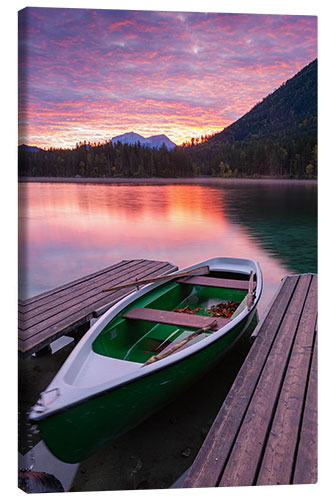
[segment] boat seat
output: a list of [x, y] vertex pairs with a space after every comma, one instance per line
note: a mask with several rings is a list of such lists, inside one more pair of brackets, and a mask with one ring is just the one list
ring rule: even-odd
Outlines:
[[136, 307], [123, 315], [123, 318], [135, 320], [151, 321], [151, 322], [175, 325], [182, 327], [194, 329], [204, 328], [208, 326], [216, 319], [217, 321], [217, 326], [211, 330], [218, 330], [227, 324], [231, 320], [226, 318], [213, 318], [215, 317], [169, 311], [149, 308]]
[[[210, 286], [214, 287], [223, 288], [237, 289], [248, 290], [249, 284], [249, 280], [241, 280], [218, 278], [213, 277], [197, 276], [193, 276], [191, 277], [181, 278], [176, 281], [179, 283], [194, 285]], [[254, 283], [254, 287], [257, 285]]]

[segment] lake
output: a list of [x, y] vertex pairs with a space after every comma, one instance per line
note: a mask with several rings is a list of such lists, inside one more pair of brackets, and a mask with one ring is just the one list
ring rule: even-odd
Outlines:
[[137, 181], [109, 183], [86, 183], [82, 182], [19, 182], [19, 298], [30, 297], [82, 276], [109, 266], [123, 259], [143, 258], [169, 261], [180, 268], [216, 256], [246, 257], [258, 260], [264, 275], [264, 290], [259, 311], [264, 308], [284, 275], [292, 273], [317, 272], [317, 183], [309, 181], [286, 181], [221, 179]]
[[[22, 299], [35, 295], [124, 259], [144, 258], [169, 261], [180, 268], [216, 256], [244, 257], [258, 260], [263, 271], [264, 289], [258, 308], [260, 318], [282, 278], [289, 273], [317, 272], [317, 186], [316, 182], [215, 179], [172, 180], [86, 183], [82, 179], [74, 182], [19, 182], [19, 294]], [[35, 434], [33, 452], [27, 453], [21, 439], [19, 461], [24, 466], [29, 465], [30, 453], [34, 454], [35, 470], [52, 473], [70, 491], [100, 491], [168, 488], [179, 484], [196, 455], [251, 346], [250, 332], [246, 333], [237, 346], [211, 371], [167, 406], [134, 429], [112, 442], [80, 464], [65, 464], [56, 459]], [[19, 399], [23, 415], [37, 399], [39, 392], [45, 388], [72, 349], [71, 343], [52, 355], [19, 360]], [[21, 433], [27, 434], [24, 417]]]

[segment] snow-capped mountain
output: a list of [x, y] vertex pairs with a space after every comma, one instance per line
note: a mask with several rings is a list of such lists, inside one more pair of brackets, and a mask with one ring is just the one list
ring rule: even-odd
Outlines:
[[150, 147], [159, 149], [164, 144], [168, 150], [172, 149], [177, 145], [171, 141], [166, 135], [162, 134], [160, 135], [151, 136], [145, 139], [145, 145]]
[[111, 139], [112, 143], [117, 143], [118, 141], [122, 143], [123, 144], [127, 143], [128, 144], [133, 145], [138, 142], [140, 142], [140, 144], [143, 144], [146, 139], [142, 136], [136, 133], [132, 132], [128, 132], [121, 135], [116, 136]]
[[157, 148], [157, 149], [161, 148], [164, 144], [168, 150], [173, 149], [176, 145], [164, 134], [152, 136], [146, 138], [134, 132], [130, 132], [117, 136], [116, 136], [111, 139], [112, 143], [117, 143], [119, 140], [122, 144], [126, 143], [132, 145], [139, 142], [143, 145], [147, 146], [151, 148]]

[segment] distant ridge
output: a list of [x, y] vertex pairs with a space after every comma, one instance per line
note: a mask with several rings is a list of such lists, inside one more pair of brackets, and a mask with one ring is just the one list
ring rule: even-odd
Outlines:
[[[20, 145], [18, 152], [18, 169], [20, 177], [40, 176], [45, 177], [116, 177], [131, 178], [212, 176], [213, 177], [244, 177], [255, 178], [260, 177], [298, 179], [317, 179], [317, 60], [315, 60], [265, 98], [242, 117], [221, 132], [210, 137], [206, 136], [205, 140], [199, 144], [194, 140], [179, 148], [163, 134], [146, 138], [134, 132], [128, 132], [102, 144], [94, 145], [83, 143], [71, 149], [54, 148], [40, 149], [35, 146]], [[160, 147], [164, 144], [168, 150]], [[138, 148], [138, 141], [143, 147]]]
[[257, 104], [247, 113], [222, 131], [210, 137], [204, 142], [184, 148], [190, 153], [193, 162], [197, 165], [201, 175], [243, 175], [247, 176], [260, 175], [315, 178], [317, 174], [317, 58]]
[[214, 135], [210, 140], [216, 142], [227, 140], [243, 140], [258, 135], [262, 137], [288, 130], [294, 130], [299, 128], [299, 124], [307, 120], [306, 127], [310, 130], [317, 131], [317, 59], [304, 68], [257, 104], [251, 110], [221, 132]]
[[35, 146], [31, 146], [24, 144], [22, 144], [18, 146], [18, 149], [21, 150], [27, 150], [33, 152], [37, 152], [41, 149]]
[[[115, 145], [118, 141], [124, 144], [134, 145], [140, 142], [141, 145], [146, 146], [152, 148], [160, 149], [163, 145], [169, 150], [173, 150], [177, 145], [173, 142], [164, 134], [151, 136], [146, 138], [134, 132], [129, 132], [113, 137], [110, 142], [114, 143]], [[18, 146], [18, 150], [24, 150], [33, 152], [37, 152], [41, 150], [41, 149], [35, 146], [25, 145], [27, 144], [22, 144]], [[85, 143], [84, 147], [88, 149], [92, 147], [90, 143]]]
[[129, 132], [121, 135], [116, 136], [111, 139], [111, 142], [114, 143], [121, 142], [122, 144], [126, 144], [133, 145], [140, 142], [141, 145], [146, 146], [151, 148], [155, 148], [160, 149], [163, 145], [169, 150], [170, 150], [176, 147], [176, 144], [174, 143], [164, 134], [152, 136], [146, 138], [134, 132]]

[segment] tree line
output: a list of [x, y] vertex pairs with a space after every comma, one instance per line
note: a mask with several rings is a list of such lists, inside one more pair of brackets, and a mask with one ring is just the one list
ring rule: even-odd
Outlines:
[[203, 176], [226, 177], [258, 177], [317, 178], [317, 139], [315, 134], [308, 133], [298, 137], [282, 138], [266, 137], [261, 139], [253, 138], [233, 143], [226, 142], [215, 147], [213, 143], [204, 143], [201, 147], [195, 146], [178, 147], [170, 151], [163, 147], [159, 149], [151, 149], [145, 146], [109, 143], [94, 147], [85, 144], [72, 149], [55, 149], [31, 151], [26, 148], [20, 148], [18, 154], [18, 176], [23, 177], [131, 177], [140, 178], [163, 177], [196, 177]]
[[226, 142], [216, 147], [211, 144], [201, 148], [195, 147], [187, 148], [193, 163], [193, 169], [197, 175], [231, 177], [263, 177], [261, 176], [296, 178], [317, 178], [317, 135], [309, 133], [298, 137], [267, 137], [260, 139], [253, 138], [233, 143]]
[[93, 146], [86, 144], [77, 145], [74, 149], [60, 149], [53, 148], [46, 150], [32, 151], [24, 147], [19, 148], [18, 157], [18, 172], [20, 177], [40, 176], [55, 177], [139, 177], [190, 177], [194, 175], [193, 164], [187, 152], [180, 148], [176, 148], [170, 151], [164, 146], [159, 149], [146, 147], [138, 143], [132, 145], [108, 142], [109, 143]]
[[317, 177], [317, 60], [315, 60], [282, 85], [275, 91], [253, 107], [250, 111], [219, 133], [201, 142], [195, 141], [187, 145], [187, 149], [195, 165], [195, 170], [205, 175], [262, 176], [313, 177]]
[[317, 178], [317, 60], [315, 60], [255, 106], [238, 120], [217, 134], [201, 136], [171, 150], [164, 147], [152, 149], [139, 143], [133, 145], [108, 142], [104, 144], [77, 144], [75, 149], [54, 149], [33, 151], [33, 148], [19, 147], [19, 156], [18, 160], [19, 176], [80, 177], [180, 177], [205, 176], [234, 177], [260, 177], [264, 176], [296, 178]]

